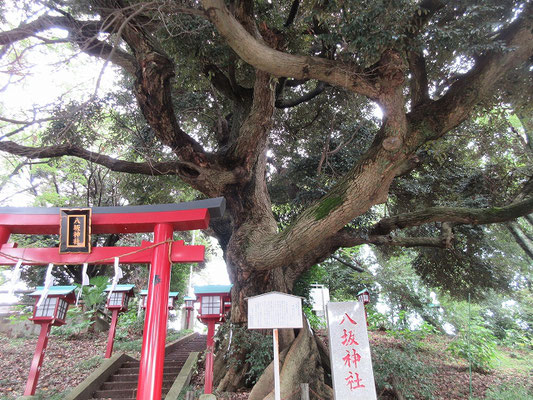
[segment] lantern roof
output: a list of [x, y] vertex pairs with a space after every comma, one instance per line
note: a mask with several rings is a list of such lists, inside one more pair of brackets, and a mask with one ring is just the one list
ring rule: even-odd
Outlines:
[[189, 300], [195, 301], [196, 299], [195, 297], [187, 296], [185, 296], [183, 300], [186, 301], [191, 301]]
[[369, 292], [367, 288], [365, 288], [363, 289], [357, 293], [357, 297], [358, 296], [366, 292], [366, 293], [370, 293]]
[[[113, 289], [113, 292], [127, 292], [128, 295], [133, 296], [133, 290], [135, 286], [136, 285], [130, 284], [123, 284], [119, 285], [115, 285], [117, 286]], [[104, 291], [107, 292], [111, 291], [112, 287], [112, 285], [108, 285]]]
[[[48, 291], [48, 296], [56, 295], [57, 296], [65, 296], [71, 294], [69, 293], [73, 293], [76, 288], [76, 286], [51, 286]], [[44, 286], [40, 286], [35, 288], [35, 291], [29, 294], [31, 296], [38, 296], [42, 295], [44, 291]]]
[[194, 291], [196, 295], [211, 294], [225, 294], [230, 292], [232, 288], [232, 284], [228, 285], [214, 285], [196, 286], [194, 287]]

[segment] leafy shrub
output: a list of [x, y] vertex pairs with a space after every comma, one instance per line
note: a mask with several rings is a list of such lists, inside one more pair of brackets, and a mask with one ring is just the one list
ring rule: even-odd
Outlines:
[[303, 310], [305, 315], [311, 326], [314, 330], [318, 330], [325, 329], [327, 325], [325, 319], [318, 316], [314, 313], [310, 307], [303, 307]]
[[493, 366], [494, 361], [496, 357], [496, 339], [489, 329], [473, 323], [470, 328], [470, 333], [467, 328], [460, 330], [456, 339], [448, 346], [448, 350], [456, 357], [460, 357], [470, 362], [473, 370], [479, 372], [488, 372]]
[[138, 336], [142, 335], [144, 324], [144, 318], [142, 314], [138, 317], [136, 308], [130, 304], [128, 311], [119, 315], [119, 319], [117, 325], [116, 337], [119, 339], [125, 339], [131, 336]]
[[392, 380], [394, 376], [398, 383], [398, 388], [403, 394], [406, 399], [416, 399], [421, 398], [428, 399], [432, 399], [432, 389], [431, 376], [433, 372], [432, 368], [422, 362], [417, 358], [413, 347], [408, 346], [404, 349], [376, 347], [372, 348], [372, 355], [375, 379], [378, 391], [387, 390], [392, 390]]
[[402, 339], [418, 348], [421, 346], [423, 340], [429, 335], [437, 333], [436, 328], [424, 321], [421, 326], [417, 329], [411, 329], [407, 328], [395, 330], [390, 331], [391, 335], [396, 338]]
[[87, 331], [92, 324], [94, 324], [94, 320], [91, 319], [93, 312], [91, 311], [84, 311], [77, 307], [69, 307], [67, 314], [66, 320], [69, 321], [64, 325], [55, 327], [51, 330], [51, 334], [54, 335], [66, 337], [71, 337], [76, 336]]
[[245, 327], [233, 324], [224, 324], [220, 330], [220, 335], [231, 335], [231, 344], [230, 348], [226, 354], [226, 358], [231, 358], [231, 362], [241, 363], [242, 362], [231, 357], [236, 354], [245, 354], [244, 362], [249, 365], [249, 369], [246, 374], [248, 384], [253, 384], [258, 380], [260, 376], [273, 359], [272, 340], [272, 336], [264, 335], [256, 331], [249, 330]]
[[511, 328], [505, 330], [505, 337], [499, 342], [504, 346], [512, 348], [520, 349], [529, 350], [533, 349], [533, 336], [528, 332]]
[[[488, 390], [485, 395], [484, 400], [514, 400], [518, 399], [523, 400], [533, 400], [533, 388], [528, 388], [521, 386], [516, 386], [508, 384], [508, 385], [499, 386]], [[474, 398], [471, 400], [482, 400], [479, 398]]]
[[387, 316], [377, 311], [372, 307], [366, 307], [367, 312], [368, 330], [383, 330], [387, 329], [388, 323]]

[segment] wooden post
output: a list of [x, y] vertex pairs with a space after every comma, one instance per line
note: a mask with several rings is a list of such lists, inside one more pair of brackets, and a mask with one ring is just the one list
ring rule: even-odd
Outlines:
[[215, 320], [208, 320], [207, 346], [205, 364], [205, 373], [204, 394], [212, 394], [213, 386], [213, 372], [214, 358], [213, 360], [214, 346]]
[[45, 353], [52, 324], [50, 321], [45, 323], [41, 324], [41, 329], [33, 359], [31, 364], [30, 371], [24, 394], [24, 396], [34, 396], [39, 377], [41, 369], [44, 356]]
[[281, 400], [280, 387], [280, 380], [279, 361], [279, 357], [278, 334], [278, 329], [273, 329], [273, 340], [274, 372], [274, 382], [275, 396], [275, 400]]
[[117, 320], [118, 320], [119, 309], [113, 309], [112, 312], [112, 320], [109, 331], [108, 335], [108, 339], [105, 357], [106, 359], [111, 357], [113, 349], [115, 333], [116, 331]]
[[301, 400], [309, 400], [309, 384], [307, 383], [302, 383], [301, 385], [300, 383], [301, 393]]

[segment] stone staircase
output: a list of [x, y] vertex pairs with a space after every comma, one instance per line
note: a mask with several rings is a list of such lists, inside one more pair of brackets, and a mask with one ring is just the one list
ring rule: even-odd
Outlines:
[[[139, 371], [139, 361], [134, 360], [132, 361], [125, 361], [116, 372], [107, 379], [93, 395], [94, 399], [128, 399], [135, 400]], [[164, 363], [162, 397], [165, 397], [175, 380], [188, 357], [191, 352], [200, 352], [206, 349], [206, 335], [197, 335], [193, 336], [188, 340], [183, 343], [179, 343], [176, 347], [167, 352]]]

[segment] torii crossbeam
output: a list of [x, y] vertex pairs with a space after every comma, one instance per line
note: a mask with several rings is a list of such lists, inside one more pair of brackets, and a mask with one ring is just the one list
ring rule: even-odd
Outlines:
[[91, 209], [91, 230], [93, 234], [108, 233], [131, 233], [154, 232], [153, 242], [143, 242], [139, 247], [95, 247], [88, 253], [77, 253], [59, 254], [59, 248], [19, 248], [13, 243], [7, 243], [11, 234], [59, 234], [60, 226], [60, 208], [30, 208], [0, 207], [0, 265], [14, 265], [21, 259], [25, 265], [70, 264], [112, 264], [115, 257], [119, 257], [121, 263], [151, 263], [148, 292], [147, 309], [145, 321], [137, 393], [137, 400], [161, 399], [165, 345], [168, 315], [168, 299], [171, 262], [200, 262], [204, 260], [205, 246], [185, 246], [183, 241], [172, 241], [174, 231], [179, 231], [208, 228], [210, 218], [222, 217], [225, 209], [225, 198], [217, 198], [191, 202], [150, 206], [96, 207]]

